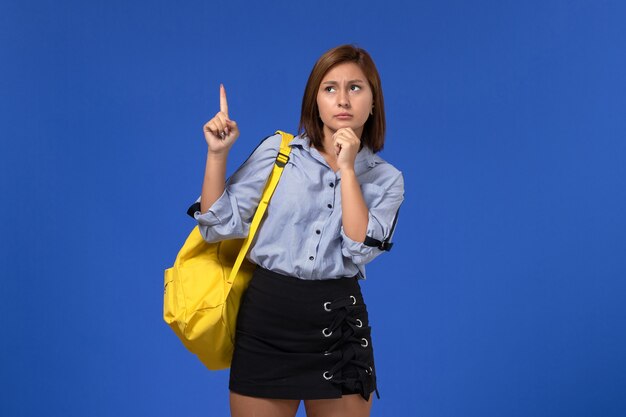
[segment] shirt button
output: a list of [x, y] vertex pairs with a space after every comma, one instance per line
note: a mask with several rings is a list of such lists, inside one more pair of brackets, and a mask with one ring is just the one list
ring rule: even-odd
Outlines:
[[332, 188], [333, 188], [335, 184], [332, 182], [328, 184], [330, 185], [329, 186]]
[[311, 256], [310, 255], [309, 260], [313, 261], [315, 259], [313, 258], [315, 257]]
[[321, 235], [321, 231], [320, 230], [316, 230], [316, 232], [315, 233], [319, 235], [320, 233]]
[[328, 204], [327, 207], [330, 209], [332, 209], [332, 204]]

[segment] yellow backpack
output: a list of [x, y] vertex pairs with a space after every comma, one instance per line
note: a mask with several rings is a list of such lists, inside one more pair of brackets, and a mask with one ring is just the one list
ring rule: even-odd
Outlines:
[[165, 271], [164, 309], [163, 317], [188, 349], [196, 355], [206, 367], [212, 370], [229, 368], [233, 352], [236, 320], [242, 297], [249, 283], [255, 266], [245, 259], [246, 254], [258, 228], [289, 157], [291, 149], [288, 145], [294, 136], [281, 131], [276, 131], [282, 135], [281, 146], [273, 169], [267, 182], [251, 225], [248, 238], [227, 240], [209, 244], [202, 238], [197, 225], [191, 232], [178, 254], [173, 266]]

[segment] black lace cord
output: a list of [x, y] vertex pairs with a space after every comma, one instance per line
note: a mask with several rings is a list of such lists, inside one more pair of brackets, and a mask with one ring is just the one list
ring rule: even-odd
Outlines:
[[[355, 354], [354, 350], [350, 350], [351, 352], [328, 371], [331, 376], [330, 382], [345, 387], [352, 391], [361, 391], [361, 394], [364, 399], [369, 400], [371, 389], [374, 385], [375, 377], [373, 370], [367, 363], [354, 359]], [[358, 377], [344, 378], [338, 376], [343, 368], [349, 364], [354, 365], [357, 369]], [[377, 388], [374, 389], [379, 400], [380, 396]]]
[[[348, 343], [352, 344], [341, 360], [330, 369], [323, 374], [324, 378], [335, 384], [341, 385], [352, 391], [361, 391], [363, 398], [369, 400], [371, 389], [375, 384], [375, 379], [374, 370], [367, 363], [355, 359], [356, 355], [356, 349], [368, 348], [369, 342], [366, 338], [359, 338], [358, 333], [362, 331], [364, 325], [361, 320], [349, 314], [356, 304], [356, 298], [352, 296], [345, 298], [325, 303], [323, 308], [327, 311], [335, 311], [336, 314], [330, 326], [322, 330], [324, 337], [330, 337], [334, 331], [340, 328], [345, 324], [347, 328], [343, 331], [341, 336], [324, 354], [330, 354], [338, 348]], [[346, 365], [350, 364], [356, 367], [358, 376], [357, 378], [343, 378], [341, 372]], [[375, 388], [376, 395], [379, 399], [380, 396], [377, 388]]]
[[348, 325], [348, 329], [343, 332], [339, 340], [336, 341], [327, 351], [327, 353], [332, 352], [338, 347], [343, 345], [348, 342], [360, 344], [361, 346], [366, 347], [369, 342], [364, 338], [357, 338], [357, 332], [362, 328], [363, 324], [361, 320], [347, 315], [347, 311], [343, 309], [336, 317], [341, 317], [341, 321], [337, 321], [334, 327], [332, 324], [329, 329], [337, 330], [344, 322]]

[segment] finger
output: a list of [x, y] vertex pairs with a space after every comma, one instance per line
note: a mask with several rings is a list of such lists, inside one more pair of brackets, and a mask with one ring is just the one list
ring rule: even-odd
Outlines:
[[205, 130], [215, 136], [219, 136], [218, 128], [217, 128], [216, 124], [212, 121], [206, 125]]
[[212, 120], [208, 122], [203, 126], [203, 130], [206, 132], [210, 132], [213, 133], [214, 129], [214, 125], [212, 121]]
[[351, 128], [343, 128], [340, 132], [338, 131], [337, 137], [340, 138], [344, 139], [347, 143], [359, 141], [355, 133], [354, 132]]
[[360, 138], [358, 137], [356, 133], [352, 128], [349, 127], [345, 129], [345, 131], [348, 137], [349, 137], [356, 142], [360, 142]]
[[223, 112], [228, 118], [228, 106], [225, 88], [224, 88], [223, 84], [220, 84], [220, 111]]
[[359, 141], [357, 137], [350, 132], [346, 130], [342, 131], [335, 135], [335, 140], [337, 141], [341, 141], [342, 145], [350, 146], [351, 145], [356, 145]]
[[224, 127], [222, 126], [217, 122], [215, 122], [212, 130], [214, 131], [217, 136], [221, 136], [221, 135], [224, 131]]
[[221, 129], [227, 134], [229, 133], [228, 130], [228, 118], [221, 112], [219, 112], [216, 116], [215, 118], [219, 121]]
[[340, 129], [335, 132], [335, 137], [338, 138], [344, 138], [346, 139], [350, 137], [350, 132], [345, 129], [347, 128], [343, 128], [341, 129]]
[[346, 127], [345, 130], [348, 134], [348, 135], [353, 137], [356, 138], [356, 134], [352, 128], [350, 127]]
[[216, 113], [215, 118], [220, 120], [224, 123], [226, 123], [226, 121], [230, 120], [226, 114], [220, 111], [221, 112]]
[[215, 126], [215, 127], [219, 132], [223, 131], [225, 126], [223, 122], [216, 116], [212, 121], [212, 122]]
[[336, 139], [334, 143], [335, 151], [336, 155], [340, 155], [339, 154], [342, 148], [342, 143], [340, 141]]
[[334, 133], [337, 135], [345, 134], [349, 134], [350, 128], [340, 128]]
[[341, 135], [337, 135], [334, 139], [334, 142], [335, 146], [341, 148], [344, 144], [348, 143], [348, 141], [345, 137]]
[[220, 126], [219, 120], [215, 119], [212, 122], [212, 130], [215, 135], [219, 137], [224, 136], [222, 135], [224, 128], [221, 124]]
[[237, 132], [238, 128], [237, 123], [233, 121], [229, 120], [227, 120], [226, 122], [227, 128], [226, 126], [227, 132], [227, 133], [234, 132], [232, 131]]

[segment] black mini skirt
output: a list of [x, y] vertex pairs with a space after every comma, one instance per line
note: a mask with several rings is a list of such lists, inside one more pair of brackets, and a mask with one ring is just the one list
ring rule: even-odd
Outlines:
[[357, 277], [322, 280], [304, 280], [275, 273], [258, 267], [243, 298], [238, 316], [234, 352], [230, 373], [229, 390], [244, 395], [263, 398], [284, 399], [329, 399], [357, 393], [367, 400], [373, 391], [377, 391], [373, 352], [367, 311]]

